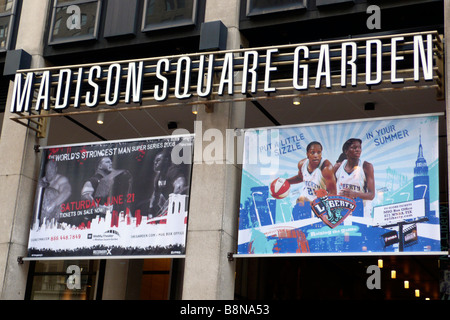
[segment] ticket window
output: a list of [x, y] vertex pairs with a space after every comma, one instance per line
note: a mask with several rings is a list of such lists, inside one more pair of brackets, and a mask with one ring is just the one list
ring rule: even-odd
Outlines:
[[[102, 261], [97, 260], [49, 260], [45, 261], [31, 261], [25, 300], [93, 300], [102, 296], [96, 294], [97, 288], [100, 293], [101, 281], [103, 278], [104, 269]], [[72, 280], [79, 276], [79, 283], [74, 281], [68, 284], [68, 280], [73, 275]]]

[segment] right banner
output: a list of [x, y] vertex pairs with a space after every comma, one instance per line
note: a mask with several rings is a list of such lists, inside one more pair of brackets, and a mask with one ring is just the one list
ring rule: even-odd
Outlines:
[[245, 131], [239, 222], [238, 254], [302, 254], [411, 252], [441, 252], [439, 208], [439, 170], [438, 115], [421, 115], [405, 117], [368, 119], [271, 128], [250, 129]]

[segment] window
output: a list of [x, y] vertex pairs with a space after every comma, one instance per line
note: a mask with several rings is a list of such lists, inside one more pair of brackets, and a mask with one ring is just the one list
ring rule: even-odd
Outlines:
[[8, 50], [11, 38], [11, 32], [14, 18], [15, 8], [15, 0], [0, 0], [0, 51], [4, 51]]
[[49, 38], [49, 44], [53, 44], [70, 42], [86, 40], [97, 39], [101, 0], [80, 0], [76, 1], [72, 0], [55, 0], [52, 17]]
[[174, 27], [189, 25], [194, 25], [196, 20], [197, 0], [146, 0], [145, 3], [142, 31], [149, 31]]
[[247, 0], [247, 16], [254, 16], [264, 14], [284, 11], [297, 9], [301, 9], [306, 8], [306, 0]]
[[316, 6], [325, 6], [334, 4], [347, 3], [345, 2], [354, 3], [354, 0], [316, 0]]
[[[96, 287], [99, 286], [99, 280], [103, 278], [99, 260], [78, 260], [62, 261], [56, 260], [54, 261], [38, 261], [30, 263], [30, 272], [29, 279], [33, 280], [28, 282], [28, 286], [26, 295], [26, 299], [33, 300], [92, 300], [96, 299]], [[73, 272], [68, 268], [71, 266], [77, 266], [80, 271], [80, 287], [69, 288], [67, 284], [68, 278]]]

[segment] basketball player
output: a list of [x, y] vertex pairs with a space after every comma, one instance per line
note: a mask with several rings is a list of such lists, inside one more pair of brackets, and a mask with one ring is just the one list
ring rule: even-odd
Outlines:
[[352, 138], [345, 142], [342, 148], [343, 152], [340, 158], [342, 161], [335, 164], [334, 168], [337, 184], [337, 193], [339, 195], [351, 198], [359, 198], [363, 200], [373, 200], [375, 196], [374, 169], [372, 164], [366, 161], [361, 160], [360, 157], [362, 150], [361, 146], [362, 142], [360, 139]]
[[333, 167], [330, 161], [326, 159], [322, 159], [322, 146], [317, 140], [309, 143], [306, 150], [307, 158], [300, 160], [298, 164], [298, 174], [286, 180], [291, 184], [296, 184], [304, 182], [304, 186], [298, 199], [297, 198], [297, 203], [304, 204], [306, 201], [311, 202], [317, 197], [315, 192], [319, 189], [323, 189], [327, 190], [329, 195], [336, 195], [336, 182]]
[[52, 219], [58, 220], [58, 215], [60, 211], [60, 206], [64, 201], [68, 199], [71, 194], [71, 186], [67, 177], [57, 173], [57, 164], [53, 161], [49, 161], [46, 165], [46, 172], [44, 177], [39, 180], [38, 185], [43, 191], [40, 224], [44, 224], [44, 217], [47, 225]]

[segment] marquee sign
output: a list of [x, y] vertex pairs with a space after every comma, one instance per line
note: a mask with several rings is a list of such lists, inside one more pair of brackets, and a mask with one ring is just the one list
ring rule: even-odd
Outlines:
[[102, 113], [114, 108], [122, 110], [169, 104], [198, 104], [200, 99], [211, 103], [234, 100], [266, 99], [270, 96], [319, 94], [336, 88], [340, 90], [373, 89], [384, 83], [406, 86], [408, 82], [416, 86], [435, 80], [436, 52], [442, 50], [440, 36], [435, 32], [416, 33], [278, 46], [191, 54], [135, 60], [24, 70], [19, 70], [15, 76], [10, 111], [21, 117], [28, 117], [22, 113], [54, 110], [59, 112], [40, 114], [33, 117], [58, 116], [62, 113], [94, 111], [102, 104]]

